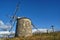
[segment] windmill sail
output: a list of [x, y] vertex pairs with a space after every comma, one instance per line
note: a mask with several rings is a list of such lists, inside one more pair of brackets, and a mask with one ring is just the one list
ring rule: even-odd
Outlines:
[[12, 26], [10, 30], [8, 31], [11, 31], [16, 21], [17, 17], [16, 15], [19, 9], [19, 6], [20, 2], [19, 2], [16, 7], [14, 14], [11, 18], [10, 23]]

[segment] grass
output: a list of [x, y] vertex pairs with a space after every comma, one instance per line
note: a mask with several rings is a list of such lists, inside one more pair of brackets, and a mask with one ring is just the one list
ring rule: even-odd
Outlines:
[[20, 37], [8, 38], [4, 39], [7, 40], [60, 40], [60, 32], [57, 32], [53, 33], [47, 33], [49, 34], [45, 33], [43, 33], [39, 34], [41, 33], [33, 34], [33, 36], [29, 37], [24, 38], [26, 37]]

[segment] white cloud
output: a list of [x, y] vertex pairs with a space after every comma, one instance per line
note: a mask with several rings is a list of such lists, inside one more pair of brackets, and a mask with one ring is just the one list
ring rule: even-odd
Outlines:
[[33, 29], [32, 32], [33, 33], [37, 31], [37, 30], [41, 31], [39, 32], [46, 32], [48, 30], [46, 29], [38, 29], [36, 30], [37, 29]]
[[10, 31], [12, 32], [6, 31], [0, 31], [0, 35], [3, 34], [1, 35], [5, 34], [8, 35], [13, 34], [16, 32], [14, 31]]
[[1, 19], [0, 22], [0, 29], [7, 30], [11, 28], [11, 25], [9, 24], [4, 24], [4, 23]]
[[12, 32], [6, 31], [0, 31], [0, 37], [14, 37], [15, 35], [15, 31], [10, 31]]
[[[48, 30], [48, 32], [52, 32], [52, 29], [49, 29], [49, 30], [48, 29], [38, 29], [36, 30], [36, 29], [34, 29], [32, 31], [33, 34], [35, 32], [47, 33], [47, 30]], [[39, 31], [38, 30], [39, 30]]]

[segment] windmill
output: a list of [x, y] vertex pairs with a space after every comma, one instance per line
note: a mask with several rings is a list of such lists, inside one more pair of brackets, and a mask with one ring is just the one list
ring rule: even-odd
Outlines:
[[52, 24], [51, 29], [52, 27], [52, 32], [54, 32], [54, 26]]
[[21, 37], [19, 36], [26, 36], [24, 37], [31, 36], [32, 36], [32, 26], [37, 29], [32, 23], [30, 19], [26, 17], [17, 17], [16, 14], [18, 12], [20, 1], [17, 5], [13, 16], [9, 17], [11, 18], [10, 22], [12, 26], [10, 30], [8, 31], [11, 31], [16, 21], [17, 23], [16, 24], [15, 37], [17, 36]]

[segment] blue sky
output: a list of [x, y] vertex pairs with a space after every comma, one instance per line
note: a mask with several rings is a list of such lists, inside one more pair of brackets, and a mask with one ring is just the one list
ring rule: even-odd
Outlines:
[[[21, 2], [19, 10], [17, 13], [17, 16], [21, 16], [19, 17], [25, 16], [31, 19], [34, 25], [38, 28], [45, 28], [50, 29], [51, 27], [49, 26], [53, 25], [54, 25], [54, 26], [56, 30], [60, 30], [60, 1], [58, 0], [20, 0]], [[0, 0], [0, 21], [1, 19], [4, 23], [9, 22], [9, 18], [5, 16], [8, 15], [12, 16], [15, 10], [16, 6], [16, 5], [19, 0]]]

